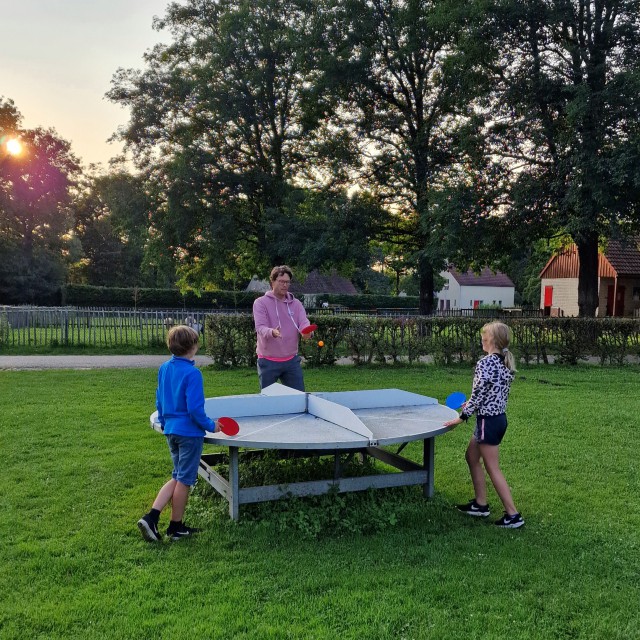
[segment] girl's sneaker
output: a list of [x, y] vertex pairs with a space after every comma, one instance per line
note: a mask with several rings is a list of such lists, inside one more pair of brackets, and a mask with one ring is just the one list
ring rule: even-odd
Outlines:
[[460, 511], [468, 515], [475, 516], [486, 517], [490, 515], [489, 505], [479, 505], [474, 498], [473, 500], [465, 504], [457, 505], [456, 504], [456, 508]]
[[509, 515], [505, 512], [502, 518], [501, 518], [494, 523], [497, 526], [503, 528], [519, 528], [525, 524], [524, 520], [519, 513]]

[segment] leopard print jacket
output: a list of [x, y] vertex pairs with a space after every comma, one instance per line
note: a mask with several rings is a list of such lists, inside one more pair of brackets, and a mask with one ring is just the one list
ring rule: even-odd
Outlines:
[[498, 354], [490, 354], [480, 359], [476, 365], [471, 396], [463, 406], [461, 416], [465, 421], [474, 413], [486, 416], [492, 416], [499, 415], [505, 412], [511, 383], [515, 378], [515, 374], [505, 366], [503, 357]]

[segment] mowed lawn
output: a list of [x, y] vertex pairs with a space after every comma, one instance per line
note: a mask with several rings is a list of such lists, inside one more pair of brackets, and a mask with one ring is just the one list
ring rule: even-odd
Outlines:
[[[187, 521], [205, 529], [196, 539], [154, 545], [143, 542], [135, 525], [171, 471], [164, 438], [149, 428], [148, 416], [153, 410], [156, 370], [0, 371], [0, 450], [2, 457], [0, 548], [0, 639], [46, 638], [263, 639], [577, 638], [618, 639], [640, 638], [640, 490], [638, 457], [640, 422], [640, 368], [584, 367], [521, 367], [509, 403], [509, 430], [501, 450], [502, 465], [527, 526], [515, 531], [498, 529], [490, 523], [502, 513], [495, 492], [490, 491], [491, 521], [470, 518], [456, 512], [452, 505], [472, 497], [464, 455], [472, 424], [463, 425], [436, 440], [436, 497], [427, 502], [417, 487], [356, 494], [340, 502], [351, 525], [310, 535], [293, 523], [311, 513], [308, 500], [289, 502], [289, 526], [283, 526], [282, 511], [265, 509], [232, 523], [221, 498], [198, 487], [187, 511]], [[340, 368], [305, 371], [309, 391], [396, 387], [444, 399], [453, 390], [470, 391], [472, 368]], [[254, 370], [205, 371], [205, 389], [208, 396], [256, 392], [257, 382]], [[371, 533], [362, 533], [358, 518], [370, 517], [378, 505], [382, 526]], [[420, 448], [415, 442], [403, 451], [418, 460]]]

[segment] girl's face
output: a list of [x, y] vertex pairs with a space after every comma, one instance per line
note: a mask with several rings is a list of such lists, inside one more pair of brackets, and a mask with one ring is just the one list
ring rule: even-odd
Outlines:
[[489, 331], [484, 331], [481, 335], [483, 352], [490, 353], [497, 351], [494, 343], [493, 337]]

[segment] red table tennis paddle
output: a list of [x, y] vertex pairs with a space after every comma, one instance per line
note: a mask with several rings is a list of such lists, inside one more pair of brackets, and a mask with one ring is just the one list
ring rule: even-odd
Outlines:
[[313, 332], [318, 328], [318, 324], [311, 324], [306, 327], [300, 330], [301, 335], [307, 335]]
[[236, 435], [239, 431], [239, 426], [237, 422], [233, 418], [227, 417], [220, 417], [218, 420], [221, 432], [227, 435], [232, 436]]

